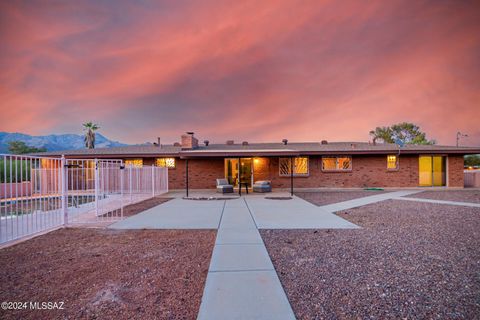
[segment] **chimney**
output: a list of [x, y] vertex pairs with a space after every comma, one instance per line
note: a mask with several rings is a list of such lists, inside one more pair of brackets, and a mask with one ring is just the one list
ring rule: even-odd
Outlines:
[[226, 143], [228, 145], [234, 145], [234, 140], [227, 140]]
[[209, 140], [204, 140], [205, 147], [206, 146], [210, 145], [209, 144]]
[[198, 147], [198, 138], [197, 140], [194, 136], [194, 132], [186, 132], [186, 134], [183, 134], [181, 137], [181, 143], [182, 149], [194, 149]]
[[328, 141], [326, 140], [322, 140], [321, 143], [323, 145], [327, 145], [328, 143]]
[[154, 142], [153, 144], [158, 147], [161, 147], [161, 143], [159, 142], [161, 142], [161, 138], [159, 137], [157, 137], [157, 142]]
[[287, 139], [283, 139], [282, 141], [284, 145], [287, 145], [288, 144], [288, 140]]

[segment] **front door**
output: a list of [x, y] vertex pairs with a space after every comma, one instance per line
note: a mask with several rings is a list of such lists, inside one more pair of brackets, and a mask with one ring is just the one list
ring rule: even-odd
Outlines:
[[253, 182], [252, 183], [253, 177], [253, 158], [226, 158], [225, 161], [225, 177], [234, 187], [238, 186], [239, 182], [247, 183], [250, 188]]

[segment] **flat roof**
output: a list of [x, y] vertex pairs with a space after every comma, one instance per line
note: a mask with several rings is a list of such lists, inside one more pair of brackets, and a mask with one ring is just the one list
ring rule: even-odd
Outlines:
[[287, 144], [279, 143], [262, 143], [236, 144], [218, 144], [200, 145], [196, 148], [192, 149], [182, 149], [182, 147], [177, 145], [163, 145], [159, 146], [151, 145], [137, 145], [118, 147], [90, 149], [66, 150], [37, 153], [34, 155], [49, 156], [59, 156], [64, 155], [69, 157], [74, 156], [85, 158], [90, 157], [106, 158], [107, 157], [122, 157], [126, 158], [141, 157], [170, 157], [191, 158], [214, 157], [269, 156], [289, 156], [312, 155], [348, 155], [389, 154], [393, 153], [408, 154], [480, 154], [480, 147], [464, 147], [433, 145], [405, 145], [401, 147], [395, 144], [378, 143], [374, 144], [366, 142], [328, 142], [326, 145], [319, 142], [292, 142]]

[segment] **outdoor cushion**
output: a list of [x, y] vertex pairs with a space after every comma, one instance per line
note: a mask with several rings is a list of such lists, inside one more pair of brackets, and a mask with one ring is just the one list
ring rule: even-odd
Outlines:
[[228, 183], [227, 179], [217, 179], [217, 192], [224, 193], [233, 193], [233, 186]]
[[253, 191], [256, 192], [270, 192], [272, 191], [272, 187], [271, 186], [270, 181], [258, 181], [254, 183], [253, 187]]
[[225, 186], [230, 185], [227, 180], [228, 179], [216, 179], [217, 181], [217, 186]]

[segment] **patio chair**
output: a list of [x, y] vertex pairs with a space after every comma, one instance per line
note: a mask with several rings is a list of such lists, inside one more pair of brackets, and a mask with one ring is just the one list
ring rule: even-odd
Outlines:
[[253, 185], [253, 191], [263, 193], [270, 192], [272, 191], [271, 182], [269, 181], [256, 181]]
[[217, 192], [223, 193], [233, 193], [233, 186], [228, 183], [227, 179], [216, 179], [217, 183], [216, 189], [217, 187]]

